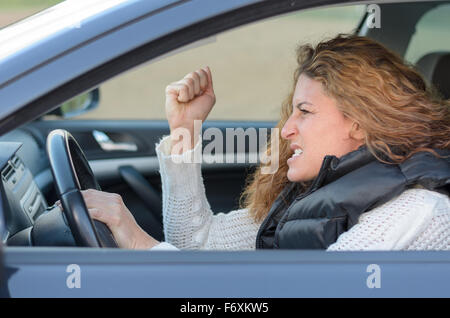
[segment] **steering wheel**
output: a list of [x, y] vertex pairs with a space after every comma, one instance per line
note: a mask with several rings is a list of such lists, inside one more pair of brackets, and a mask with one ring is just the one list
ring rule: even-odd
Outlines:
[[84, 154], [76, 140], [68, 131], [62, 129], [58, 129], [50, 132], [47, 138], [47, 153], [49, 158], [51, 169], [58, 195], [63, 208], [66, 219], [71, 230], [77, 246], [92, 247], [118, 247], [118, 246], [109, 228], [103, 223], [99, 221], [91, 219], [87, 208], [81, 193], [81, 190], [92, 188], [99, 190], [101, 189], [94, 175]]

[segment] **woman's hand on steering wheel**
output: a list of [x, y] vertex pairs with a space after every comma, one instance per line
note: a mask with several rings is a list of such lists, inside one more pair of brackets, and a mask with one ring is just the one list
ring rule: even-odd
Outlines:
[[[159, 242], [149, 235], [138, 225], [130, 211], [125, 205], [121, 196], [117, 194], [100, 191], [93, 189], [81, 190], [82, 195], [91, 217], [106, 224], [111, 231], [116, 241], [120, 248], [133, 249], [149, 249], [158, 244]], [[56, 204], [62, 209], [61, 202], [57, 200]]]

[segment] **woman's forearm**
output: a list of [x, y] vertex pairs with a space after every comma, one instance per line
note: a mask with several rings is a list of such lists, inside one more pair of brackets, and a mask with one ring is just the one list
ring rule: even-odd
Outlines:
[[200, 141], [196, 144], [194, 148], [177, 155], [171, 155], [172, 147], [170, 136], [165, 136], [156, 148], [160, 166], [160, 171], [162, 183], [163, 199], [163, 212], [164, 232], [166, 241], [180, 248], [190, 249], [197, 249], [201, 247], [206, 238], [213, 214], [206, 198], [201, 172], [201, 164], [191, 162], [195, 151], [201, 151]]
[[247, 209], [243, 209], [214, 215], [207, 200], [201, 172], [201, 163], [186, 163], [180, 159], [190, 160], [201, 152], [200, 139], [193, 149], [178, 155], [171, 155], [170, 137], [165, 137], [156, 148], [160, 164], [160, 172], [162, 181], [163, 199], [163, 218], [166, 241], [181, 249], [204, 249], [231, 250], [254, 249], [256, 236], [259, 226], [249, 214]]

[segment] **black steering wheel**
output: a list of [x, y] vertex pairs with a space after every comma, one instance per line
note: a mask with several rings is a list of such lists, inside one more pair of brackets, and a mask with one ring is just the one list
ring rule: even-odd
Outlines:
[[65, 130], [58, 129], [51, 131], [47, 138], [47, 153], [49, 158], [51, 169], [58, 195], [63, 208], [66, 219], [71, 230], [77, 246], [92, 247], [118, 247], [118, 246], [109, 228], [103, 223], [96, 220], [92, 220], [80, 191], [92, 188], [99, 190], [101, 189], [80, 146], [71, 134]]

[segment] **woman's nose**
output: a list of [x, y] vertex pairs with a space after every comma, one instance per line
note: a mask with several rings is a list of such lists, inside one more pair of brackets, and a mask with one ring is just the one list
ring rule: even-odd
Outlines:
[[294, 137], [297, 131], [291, 116], [290, 116], [284, 125], [281, 131], [281, 134], [282, 138], [286, 139], [290, 139], [293, 135]]

